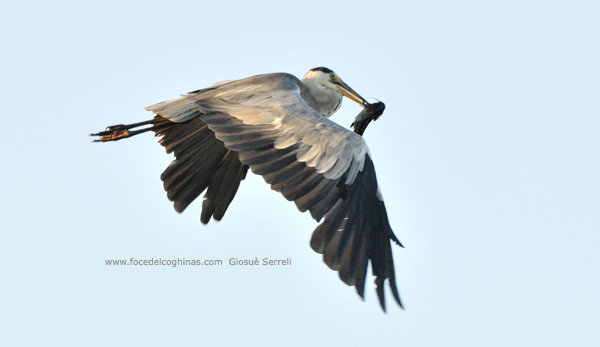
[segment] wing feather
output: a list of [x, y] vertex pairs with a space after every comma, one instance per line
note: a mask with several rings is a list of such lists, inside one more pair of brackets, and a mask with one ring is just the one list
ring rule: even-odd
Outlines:
[[[151, 106], [147, 108], [159, 114], [157, 123], [152, 128], [156, 135], [162, 137], [159, 143], [165, 147], [167, 153], [174, 153], [175, 158], [161, 176], [169, 200], [173, 201], [175, 210], [181, 213], [206, 189], [205, 198], [202, 205], [201, 222], [207, 224], [211, 218], [221, 220], [238, 190], [240, 183], [246, 176], [248, 166], [239, 162], [238, 153], [225, 148], [222, 141], [215, 138], [214, 133], [199, 117], [200, 113], [195, 104], [190, 102], [189, 95], [178, 99]], [[171, 116], [171, 120], [160, 115], [164, 112], [164, 116]], [[188, 115], [192, 119], [186, 119], [183, 115]], [[179, 120], [183, 122], [176, 122], [172, 120]]]
[[385, 299], [383, 295], [383, 284], [387, 279], [394, 297], [401, 306], [397, 292], [390, 240], [398, 242], [391, 230], [383, 202], [378, 191], [374, 168], [364, 139], [319, 114], [302, 100], [299, 81], [292, 76], [283, 74], [273, 74], [232, 82], [198, 95], [195, 102], [201, 114], [200, 119], [205, 122], [227, 149], [238, 152], [240, 161], [251, 168], [254, 173], [259, 174], [288, 200], [293, 200], [300, 211], [309, 210], [315, 219], [326, 218], [315, 230], [311, 243], [314, 250], [324, 255], [324, 261], [333, 269], [339, 271], [340, 278], [349, 285], [354, 285], [359, 295], [364, 298], [364, 287], [368, 262], [372, 264], [380, 304], [385, 309]]
[[310, 211], [312, 217], [321, 223], [314, 231], [310, 245], [317, 252], [323, 254], [324, 262], [338, 273], [343, 282], [356, 288], [357, 293], [364, 298], [364, 288], [368, 263], [371, 262], [379, 302], [385, 311], [384, 282], [388, 280], [394, 299], [402, 306], [397, 289], [390, 241], [399, 243], [389, 224], [387, 213], [377, 185], [374, 167], [364, 139], [324, 117], [306, 104], [302, 98], [303, 86], [299, 80], [288, 74], [271, 74], [257, 76], [242, 80], [225, 82], [146, 108], [169, 121], [157, 122], [153, 129], [157, 136], [163, 136], [161, 143], [169, 153], [174, 152], [176, 158], [161, 176], [166, 190], [177, 211], [182, 211], [206, 189], [200, 220], [205, 224], [212, 218], [220, 220], [234, 197], [249, 167], [288, 200], [294, 201], [300, 211]]

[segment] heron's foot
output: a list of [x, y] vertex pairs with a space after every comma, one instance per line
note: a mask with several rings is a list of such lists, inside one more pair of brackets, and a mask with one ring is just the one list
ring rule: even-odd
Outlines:
[[99, 142], [116, 141], [120, 139], [132, 136], [128, 130], [130, 128], [122, 124], [116, 125], [107, 127], [105, 131], [99, 132], [94, 134], [90, 134], [90, 136], [100, 136], [100, 139], [94, 139], [93, 142]]
[[[90, 134], [90, 136], [100, 136], [100, 138], [92, 141], [94, 142], [101, 142], [116, 141], [122, 139], [131, 137], [151, 130], [155, 130], [154, 126], [160, 125], [164, 123], [168, 123], [169, 121], [161, 117], [156, 117], [150, 120], [132, 124], [125, 125], [121, 124], [107, 127], [105, 131], [99, 132], [95, 134]], [[129, 130], [131, 129], [138, 128], [146, 125], [151, 125], [151, 126], [137, 130]]]

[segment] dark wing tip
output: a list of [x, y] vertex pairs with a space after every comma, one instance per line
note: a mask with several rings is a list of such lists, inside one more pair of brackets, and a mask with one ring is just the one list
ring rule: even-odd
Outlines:
[[384, 203], [377, 196], [377, 186], [374, 168], [371, 159], [367, 156], [363, 172], [359, 173], [353, 184], [348, 187], [348, 193], [346, 199], [339, 199], [332, 209], [325, 215], [325, 219], [315, 230], [311, 239], [311, 246], [316, 252], [321, 253], [326, 264], [331, 268], [339, 272], [339, 276], [346, 285], [353, 285], [361, 299], [365, 301], [365, 281], [369, 261], [377, 287], [376, 291], [381, 308], [386, 312], [384, 287], [387, 279], [395, 301], [403, 308], [396, 285], [391, 243], [393, 242], [400, 244], [391, 229]]
[[248, 167], [240, 162], [238, 154], [226, 149], [223, 144], [200, 118], [194, 118], [188, 121], [180, 123], [167, 121], [155, 124], [152, 129], [156, 135], [162, 137], [159, 142], [168, 153], [174, 153], [175, 159], [161, 175], [168, 199], [174, 202], [174, 209], [178, 212], [182, 212], [206, 190], [200, 217], [201, 223], [206, 224], [212, 219], [219, 221], [224, 215], [228, 207], [234, 198], [240, 185], [241, 180], [245, 178]]

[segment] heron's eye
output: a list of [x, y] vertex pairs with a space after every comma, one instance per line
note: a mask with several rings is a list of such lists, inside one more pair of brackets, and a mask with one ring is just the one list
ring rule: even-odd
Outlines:
[[333, 74], [330, 74], [330, 78], [331, 80], [335, 80], [335, 74], [331, 73]]

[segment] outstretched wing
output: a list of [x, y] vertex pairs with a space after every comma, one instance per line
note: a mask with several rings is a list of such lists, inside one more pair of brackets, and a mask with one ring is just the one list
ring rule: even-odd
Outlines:
[[[324, 255], [324, 261], [333, 269], [339, 271], [340, 278], [348, 285], [354, 285], [359, 295], [364, 298], [364, 289], [367, 267], [370, 259], [376, 281], [379, 300], [385, 311], [384, 282], [388, 279], [395, 300], [401, 305], [396, 286], [390, 239], [400, 244], [390, 227], [385, 206], [377, 185], [375, 172], [366, 143], [363, 138], [322, 116], [304, 102], [301, 94], [306, 92], [298, 79], [288, 74], [268, 74], [222, 84], [184, 96], [186, 103], [195, 102], [196, 108], [184, 106], [181, 100], [178, 104], [158, 104], [147, 109], [167, 117], [172, 113], [171, 121], [183, 122], [199, 117], [223, 144], [227, 150], [237, 152], [240, 162], [251, 167], [254, 173], [262, 175], [274, 190], [281, 192], [287, 199], [295, 202], [300, 211], [310, 211], [312, 217], [318, 221], [325, 218], [312, 235], [311, 246], [315, 251]], [[182, 113], [181, 107], [191, 111]]]

